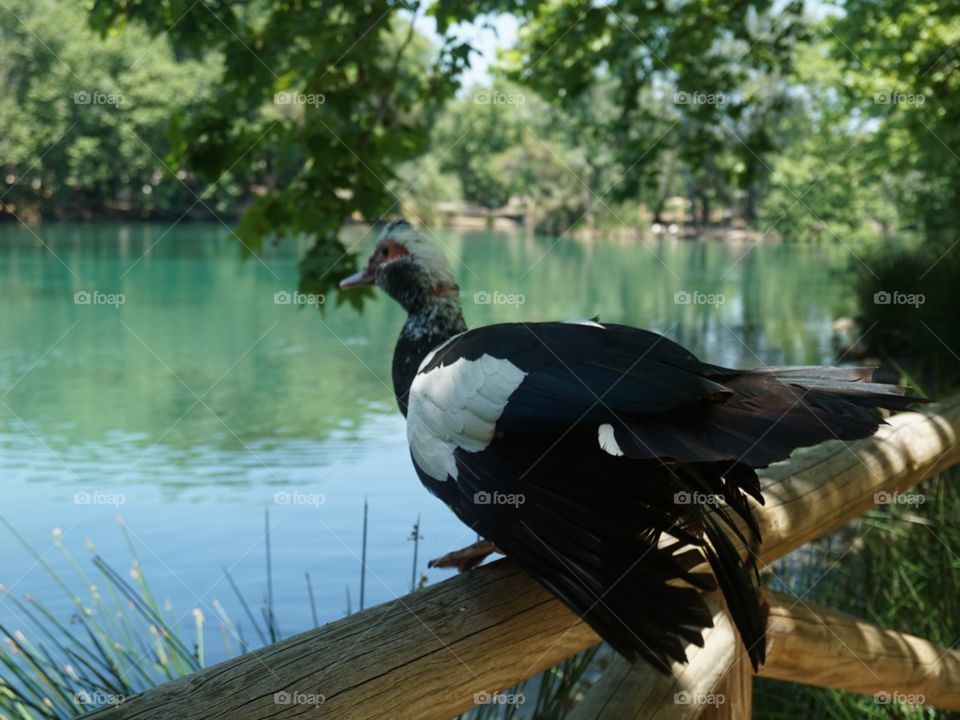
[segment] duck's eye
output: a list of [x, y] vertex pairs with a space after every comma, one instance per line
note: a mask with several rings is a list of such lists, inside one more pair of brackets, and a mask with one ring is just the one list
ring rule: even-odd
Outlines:
[[380, 255], [385, 258], [389, 255], [389, 250], [387, 247], [383, 247], [380, 252]]

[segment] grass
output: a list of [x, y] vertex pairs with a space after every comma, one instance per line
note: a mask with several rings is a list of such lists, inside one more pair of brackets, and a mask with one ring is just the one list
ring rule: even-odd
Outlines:
[[[0, 645], [0, 720], [39, 720], [76, 718], [103, 706], [121, 703], [133, 695], [200, 669], [206, 666], [204, 627], [208, 620], [198, 608], [191, 611], [192, 622], [181, 623], [171, 604], [161, 602], [151, 588], [127, 528], [120, 525], [132, 561], [129, 578], [107, 563], [88, 540], [89, 565], [82, 564], [54, 530], [54, 544], [71, 570], [64, 576], [1, 515], [0, 521], [38, 565], [45, 570], [73, 608], [67, 621], [57, 617], [41, 600], [30, 595], [19, 597], [0, 588], [0, 595], [21, 627], [0, 626], [5, 642]], [[518, 720], [522, 717], [540, 720], [560, 720], [585, 686], [584, 675], [599, 672], [596, 648], [574, 657], [509, 690], [495, 695], [463, 717], [473, 720]], [[212, 602], [227, 658], [282, 639], [274, 609], [272, 563], [267, 520], [266, 598], [258, 618], [227, 570], [222, 570], [255, 637], [250, 641], [244, 636], [241, 622], [231, 617], [219, 601]], [[419, 517], [409, 537], [413, 542], [412, 588], [423, 587], [425, 578], [417, 576], [420, 530]], [[305, 575], [314, 625], [318, 625], [311, 578]], [[360, 588], [365, 586], [365, 562], [361, 562]]]
[[[87, 569], [62, 542], [59, 531], [54, 531], [54, 543], [70, 569], [69, 577], [60, 573], [1, 515], [0, 522], [20, 543], [37, 565], [44, 569], [74, 609], [65, 622], [32, 595], [18, 597], [4, 590], [1, 595], [22, 627], [14, 629], [0, 625], [6, 643], [0, 646], [0, 720], [33, 720], [78, 717], [104, 705], [118, 704], [135, 694], [203, 668], [206, 664], [204, 625], [209, 621], [198, 607], [191, 612], [192, 622], [182, 624], [171, 603], [161, 603], [148, 583], [129, 531], [121, 521], [121, 528], [132, 562], [129, 579], [100, 557], [90, 541], [86, 547], [92, 559]], [[227, 569], [223, 571], [257, 639], [252, 643], [244, 636], [241, 622], [233, 619], [219, 601], [211, 602], [228, 658], [282, 639], [274, 609], [269, 521], [266, 516], [266, 598], [258, 619]], [[318, 623], [309, 574], [306, 578], [314, 625]], [[73, 587], [85, 588], [83, 593], [74, 592]]]
[[[40, 599], [27, 595], [21, 598], [4, 591], [4, 598], [24, 627], [14, 630], [0, 625], [6, 643], [0, 650], [0, 717], [25, 720], [78, 717], [100, 706], [119, 703], [135, 693], [200, 669], [204, 665], [203, 616], [195, 610], [193, 632], [179, 626], [171, 606], [162, 606], [152, 592], [126, 528], [121, 526], [132, 557], [131, 580], [126, 579], [99, 556], [91, 544], [87, 545], [93, 561], [88, 572], [54, 532], [55, 545], [65, 559], [75, 577], [64, 578], [1, 516], [0, 521], [22, 544], [37, 565], [43, 567], [74, 608], [67, 622], [56, 617]], [[81, 584], [87, 591], [81, 595], [70, 588], [70, 581]]]

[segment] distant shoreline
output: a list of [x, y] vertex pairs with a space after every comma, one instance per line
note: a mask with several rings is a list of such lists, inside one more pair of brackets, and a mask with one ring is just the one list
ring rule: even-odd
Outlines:
[[[664, 239], [719, 242], [733, 244], [780, 243], [781, 237], [753, 229], [716, 224], [705, 227], [674, 223], [652, 223], [647, 227], [631, 225], [600, 227], [583, 226], [558, 233], [547, 233], [578, 240], [608, 239], [631, 242]], [[523, 234], [538, 234], [532, 221], [518, 221], [512, 216], [495, 214], [495, 210], [488, 215], [480, 215], [476, 213], [445, 213], [438, 222], [425, 222], [411, 214], [408, 218], [415, 224], [446, 229], [469, 231], [492, 231]], [[370, 227], [369, 222], [356, 218], [349, 222], [355, 226]]]
[[[718, 224], [700, 227], [687, 223], [652, 223], [648, 226], [625, 225], [621, 226], [590, 227], [586, 225], [556, 233], [537, 232], [532, 219], [497, 211], [482, 215], [477, 212], [443, 213], [439, 221], [425, 222], [413, 213], [407, 215], [414, 224], [438, 228], [466, 231], [490, 231], [523, 234], [545, 234], [577, 240], [607, 239], [622, 242], [631, 242], [669, 239], [718, 242], [735, 245], [765, 243], [775, 244], [782, 241], [779, 236], [747, 228]], [[99, 223], [122, 224], [153, 224], [170, 222], [166, 216], [136, 218], [113, 215], [95, 216], [80, 218], [51, 218], [29, 217], [20, 219], [0, 212], [0, 225], [24, 225], [34, 227], [49, 224], [78, 224]], [[179, 224], [226, 221], [231, 224], [238, 222], [239, 216], [227, 212], [217, 217], [206, 211], [179, 217]], [[369, 228], [373, 223], [358, 217], [352, 217], [344, 226]]]

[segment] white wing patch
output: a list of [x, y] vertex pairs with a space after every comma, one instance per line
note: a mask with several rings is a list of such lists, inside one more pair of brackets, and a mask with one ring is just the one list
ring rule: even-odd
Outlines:
[[610, 424], [601, 424], [598, 429], [599, 442], [601, 449], [611, 455], [619, 457], [625, 455], [616, 440], [613, 426]]
[[494, 358], [485, 354], [475, 361], [461, 358], [449, 365], [436, 367], [415, 377], [410, 389], [407, 419], [407, 435], [412, 454], [417, 465], [431, 477], [439, 481], [458, 477], [454, 451], [459, 448], [468, 452], [480, 452], [493, 440], [496, 422], [502, 414], [509, 398], [527, 374], [507, 360]]

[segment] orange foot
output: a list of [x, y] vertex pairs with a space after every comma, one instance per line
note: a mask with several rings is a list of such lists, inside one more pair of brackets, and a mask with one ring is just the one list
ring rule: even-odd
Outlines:
[[448, 553], [439, 558], [432, 560], [428, 563], [428, 568], [457, 568], [459, 572], [465, 572], [480, 564], [486, 557], [495, 552], [503, 554], [492, 542], [483, 540], [472, 544], [460, 550]]

